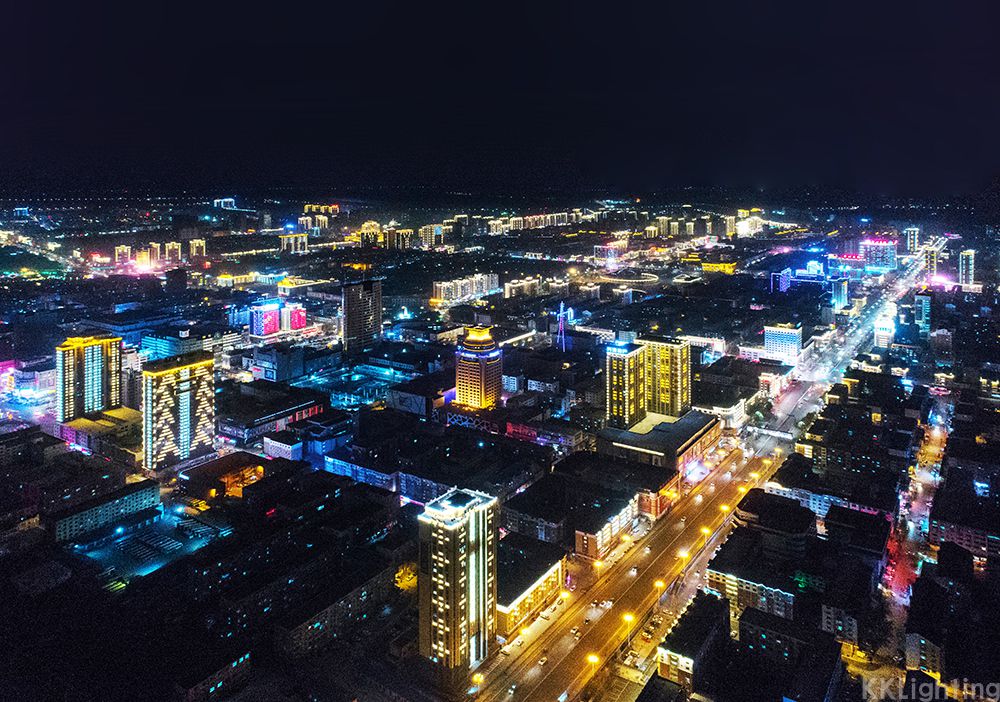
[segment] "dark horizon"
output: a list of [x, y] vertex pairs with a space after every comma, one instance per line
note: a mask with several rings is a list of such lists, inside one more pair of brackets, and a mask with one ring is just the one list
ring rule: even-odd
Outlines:
[[987, 13], [950, 16], [909, 9], [904, 15], [879, 6], [857, 13], [738, 7], [715, 13], [686, 8], [648, 14], [543, 8], [519, 18], [473, 7], [450, 11], [378, 6], [276, 12], [246, 5], [203, 8], [189, 14], [163, 2], [118, 11], [76, 8], [43, 19], [18, 6], [20, 31], [10, 39], [17, 61], [0, 119], [0, 188], [8, 192], [221, 188], [259, 190], [282, 186], [335, 191], [412, 191], [510, 194], [596, 192], [625, 195], [667, 191], [688, 186], [767, 192], [842, 191], [894, 197], [976, 196], [1000, 176], [1000, 94], [992, 71], [1000, 62]]

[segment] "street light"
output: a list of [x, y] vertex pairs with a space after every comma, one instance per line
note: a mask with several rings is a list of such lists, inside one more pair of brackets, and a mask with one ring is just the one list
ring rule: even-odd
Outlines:
[[705, 536], [707, 536], [711, 533], [711, 529], [705, 526], [704, 526], [700, 528], [700, 533]]
[[686, 559], [689, 558], [689, 552], [685, 549], [681, 549], [677, 551], [677, 556], [682, 559]]
[[603, 561], [599, 560], [595, 560], [593, 565], [595, 569], [600, 570], [600, 568], [604, 565]]
[[566, 590], [562, 590], [559, 595], [560, 598], [564, 600], [569, 598], [570, 594], [570, 592]]
[[728, 504], [721, 504], [719, 508], [721, 512], [725, 513], [729, 512], [730, 508]]
[[635, 617], [634, 614], [630, 613], [625, 613], [622, 618], [626, 624], [630, 624], [635, 621]]
[[484, 675], [479, 672], [473, 674], [472, 679], [473, 684], [477, 686], [481, 686], [485, 679]]
[[654, 583], [654, 587], [659, 590], [661, 590], [666, 587], [665, 586], [665, 582], [662, 580], [656, 580]]

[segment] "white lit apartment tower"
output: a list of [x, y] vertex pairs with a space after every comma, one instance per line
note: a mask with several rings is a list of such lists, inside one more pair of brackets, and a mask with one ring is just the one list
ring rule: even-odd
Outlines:
[[975, 250], [969, 249], [961, 251], [959, 255], [958, 272], [958, 284], [964, 287], [974, 284], [975, 280]]
[[343, 329], [343, 341], [345, 351], [350, 352], [360, 351], [381, 338], [382, 328], [382, 293], [380, 280], [367, 280], [358, 282], [345, 284], [342, 289]]
[[489, 495], [468, 489], [455, 489], [428, 503], [418, 519], [419, 545], [418, 597], [419, 603], [419, 651], [437, 673], [441, 682], [453, 687], [468, 685], [468, 675], [486, 659], [494, 642], [496, 630], [497, 560], [497, 499]]
[[502, 353], [491, 336], [489, 327], [468, 327], [456, 353], [456, 400], [458, 404], [479, 409], [487, 409], [494, 408], [500, 403], [502, 387]]
[[908, 227], [903, 230], [906, 243], [906, 248], [908, 253], [916, 253], [919, 248], [920, 242], [920, 229], [917, 227]]
[[189, 254], [190, 258], [204, 257], [206, 254], [206, 243], [204, 239], [191, 239], [189, 242]]
[[800, 324], [783, 323], [764, 327], [764, 346], [768, 358], [778, 359], [783, 363], [793, 366], [797, 364], [802, 348], [802, 329]]
[[690, 343], [681, 339], [651, 335], [638, 338], [636, 343], [644, 348], [645, 382], [646, 410], [679, 418], [691, 408], [691, 372]]
[[622, 429], [627, 429], [642, 420], [646, 413], [646, 382], [645, 347], [635, 344], [617, 342], [607, 347], [606, 358], [606, 419], [609, 426]]
[[145, 470], [155, 471], [213, 451], [215, 407], [214, 356], [208, 352], [195, 352], [148, 363], [142, 370], [143, 461]]
[[131, 254], [132, 250], [130, 245], [117, 245], [114, 250], [114, 259], [116, 264], [127, 263], [131, 258]]
[[182, 250], [181, 243], [175, 241], [165, 243], [165, 257], [168, 262], [180, 262], [182, 259]]
[[100, 336], [96, 337], [69, 337], [55, 349], [57, 394], [56, 419], [60, 422], [67, 422], [84, 415], [121, 406], [121, 337]]
[[939, 252], [937, 248], [933, 246], [929, 246], [925, 251], [924, 255], [925, 259], [925, 275], [928, 281], [934, 278], [937, 274]]

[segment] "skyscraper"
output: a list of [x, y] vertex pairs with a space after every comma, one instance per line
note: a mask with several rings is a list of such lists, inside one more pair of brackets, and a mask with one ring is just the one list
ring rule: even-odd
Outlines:
[[190, 258], [203, 257], [206, 255], [206, 244], [205, 239], [191, 239], [189, 242], [189, 254]]
[[456, 352], [456, 403], [479, 409], [495, 408], [500, 402], [502, 386], [502, 353], [491, 336], [489, 327], [468, 327], [465, 335]]
[[382, 331], [382, 289], [380, 280], [366, 280], [358, 282], [345, 284], [342, 289], [344, 326], [343, 327], [343, 340], [345, 352], [359, 352], [380, 338]]
[[182, 250], [181, 243], [176, 241], [171, 242], [166, 242], [165, 247], [165, 259], [169, 262], [180, 262], [182, 258]]
[[150, 263], [156, 263], [160, 261], [162, 257], [161, 252], [162, 248], [160, 243], [156, 242], [149, 242], [148, 250]]
[[848, 292], [849, 290], [847, 278], [836, 278], [831, 281], [831, 286], [832, 304], [834, 311], [838, 311], [848, 306]]
[[775, 292], [786, 293], [790, 288], [791, 284], [792, 272], [790, 267], [787, 267], [779, 272], [771, 272], [771, 293]]
[[660, 336], [647, 335], [637, 339], [636, 343], [644, 348], [645, 384], [645, 410], [679, 418], [691, 408], [691, 373], [690, 344], [682, 339]]
[[861, 241], [860, 252], [865, 264], [866, 272], [881, 273], [896, 270], [897, 264], [896, 248], [897, 244], [894, 239], [882, 238], [872, 238]]
[[116, 245], [114, 251], [114, 259], [116, 264], [125, 263], [131, 259], [131, 254], [132, 250], [130, 245]]
[[930, 289], [925, 287], [914, 294], [914, 321], [918, 325], [921, 335], [927, 336], [931, 330], [933, 293]]
[[914, 253], [919, 249], [920, 241], [920, 229], [917, 227], [909, 227], [904, 229], [903, 233], [904, 233], [906, 244], [906, 248], [909, 253]]
[[207, 352], [195, 352], [148, 363], [142, 370], [142, 397], [144, 469], [154, 471], [212, 451], [213, 445], [215, 408], [214, 356]]
[[932, 246], [931, 246], [926, 249], [924, 254], [925, 260], [925, 276], [929, 281], [937, 275], [939, 250]]
[[121, 406], [121, 337], [107, 336], [90, 337], [69, 337], [55, 349], [57, 394], [56, 417], [58, 422], [67, 422], [89, 413], [97, 412]]
[[627, 429], [644, 418], [646, 413], [646, 382], [645, 347], [639, 345], [617, 342], [607, 347], [606, 358], [606, 419], [608, 425], [616, 428]]
[[419, 518], [419, 565], [418, 582], [420, 655], [429, 661], [442, 682], [454, 686], [468, 681], [468, 674], [487, 658], [496, 633], [497, 559], [497, 499], [486, 494], [466, 489], [455, 489], [428, 503]]
[[966, 286], [974, 284], [975, 280], [975, 250], [969, 249], [961, 251], [959, 255], [958, 276], [958, 283], [962, 286]]

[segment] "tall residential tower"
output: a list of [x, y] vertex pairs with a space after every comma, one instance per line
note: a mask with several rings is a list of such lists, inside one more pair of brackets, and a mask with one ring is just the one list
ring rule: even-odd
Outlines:
[[646, 414], [646, 379], [645, 346], [617, 342], [607, 347], [606, 358], [606, 419], [609, 426], [622, 429], [627, 429], [643, 419]]
[[691, 408], [691, 371], [690, 344], [682, 339], [660, 336], [646, 335], [638, 338], [636, 343], [644, 348], [645, 364], [645, 399], [647, 411], [679, 418]]
[[496, 632], [497, 564], [497, 499], [486, 494], [466, 489], [455, 489], [428, 503], [419, 518], [419, 563], [418, 586], [419, 614], [419, 651], [445, 685], [456, 686], [467, 682], [469, 673], [488, 657]]
[[142, 396], [144, 469], [154, 471], [212, 451], [213, 446], [215, 407], [214, 356], [207, 352], [195, 352], [148, 363], [142, 370]]
[[343, 334], [344, 350], [348, 352], [359, 352], [379, 339], [382, 331], [382, 288], [380, 280], [367, 280], [359, 282], [345, 284], [342, 289], [343, 303]]
[[121, 407], [121, 337], [107, 336], [87, 337], [70, 337], [56, 348], [57, 401], [56, 406], [56, 417], [58, 422], [68, 422], [86, 414]]

